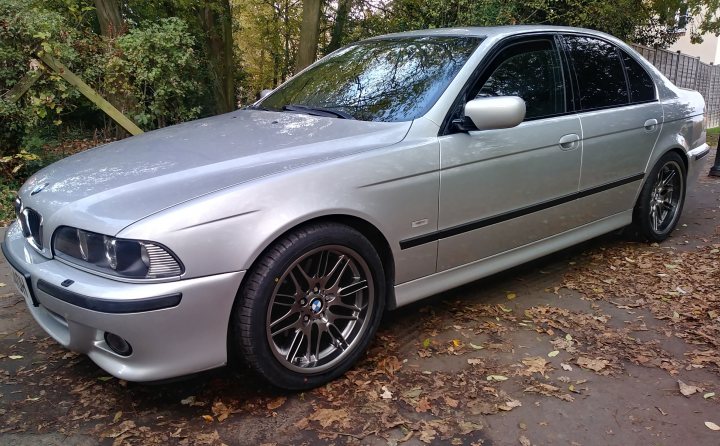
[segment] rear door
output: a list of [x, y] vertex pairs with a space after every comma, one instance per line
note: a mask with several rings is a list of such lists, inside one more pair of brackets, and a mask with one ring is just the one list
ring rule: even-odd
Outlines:
[[482, 62], [486, 67], [463, 95], [453, 117], [461, 117], [464, 103], [479, 96], [519, 96], [525, 100], [527, 111], [525, 121], [515, 128], [479, 131], [454, 127], [440, 137], [441, 153], [441, 177], [438, 261], [438, 272], [521, 246], [576, 226], [570, 202], [564, 200], [577, 192], [581, 160], [580, 119], [569, 107], [567, 72], [553, 35], [533, 35], [505, 42]]
[[613, 44], [595, 36], [579, 35], [564, 35], [565, 47], [574, 72], [577, 87], [576, 92], [583, 137], [582, 164], [579, 188], [581, 195], [592, 195], [592, 201], [586, 201], [582, 213], [587, 222], [592, 221], [630, 209], [634, 206], [635, 197], [642, 180], [645, 168], [658, 136], [663, 119], [663, 110], [657, 99], [654, 82], [641, 66], [629, 55]]

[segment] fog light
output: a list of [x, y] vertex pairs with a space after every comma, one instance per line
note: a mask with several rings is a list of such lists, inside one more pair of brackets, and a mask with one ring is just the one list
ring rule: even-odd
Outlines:
[[122, 356], [129, 356], [132, 352], [132, 348], [128, 342], [124, 339], [119, 336], [112, 333], [106, 332], [104, 338], [109, 348], [114, 352]]

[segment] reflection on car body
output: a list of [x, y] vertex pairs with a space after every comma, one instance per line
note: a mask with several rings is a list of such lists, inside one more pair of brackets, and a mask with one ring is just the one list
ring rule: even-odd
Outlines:
[[706, 155], [703, 98], [696, 92], [678, 88], [624, 43], [606, 34], [575, 28], [538, 26], [442, 29], [383, 36], [356, 43], [328, 55], [246, 109], [143, 134], [64, 159], [34, 174], [20, 190], [16, 206], [19, 220], [7, 229], [3, 249], [35, 320], [62, 345], [85, 354], [111, 374], [129, 380], [150, 382], [225, 365], [230, 354], [237, 354], [261, 376], [278, 386], [297, 390], [317, 386], [342, 374], [365, 352], [384, 312], [630, 224], [643, 240], [663, 241], [675, 227], [699, 159]]

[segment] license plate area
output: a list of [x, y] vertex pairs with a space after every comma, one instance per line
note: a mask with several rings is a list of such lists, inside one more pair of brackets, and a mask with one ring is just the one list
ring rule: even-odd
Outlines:
[[34, 294], [32, 289], [31, 282], [29, 274], [22, 273], [11, 266], [10, 268], [13, 281], [14, 284], [19, 293], [23, 296], [28, 303], [33, 303], [31, 304], [36, 307], [40, 305], [39, 304]]

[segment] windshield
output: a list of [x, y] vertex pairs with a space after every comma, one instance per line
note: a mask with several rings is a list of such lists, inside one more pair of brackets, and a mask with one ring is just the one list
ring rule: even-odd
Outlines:
[[293, 78], [258, 104], [260, 108], [276, 111], [305, 112], [310, 113], [314, 110], [325, 116], [352, 118], [360, 120], [393, 122], [413, 120], [425, 114], [436, 101], [464, 64], [482, 39], [475, 37], [434, 36], [430, 37], [412, 37], [360, 42], [337, 51], [306, 71]]

